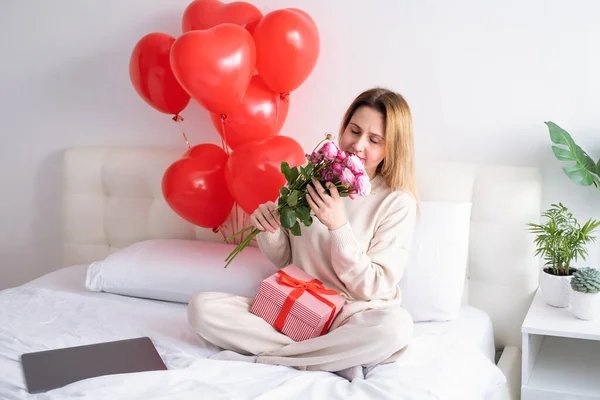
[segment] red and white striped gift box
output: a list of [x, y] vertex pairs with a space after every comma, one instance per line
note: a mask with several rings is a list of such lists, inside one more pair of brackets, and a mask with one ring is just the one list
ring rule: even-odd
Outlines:
[[335, 317], [339, 314], [345, 303], [345, 298], [336, 291], [325, 288], [321, 282], [313, 278], [294, 265], [290, 265], [265, 279], [261, 284], [256, 297], [251, 307], [250, 311], [265, 320], [279, 331], [296, 341], [300, 341], [319, 336], [326, 333]]

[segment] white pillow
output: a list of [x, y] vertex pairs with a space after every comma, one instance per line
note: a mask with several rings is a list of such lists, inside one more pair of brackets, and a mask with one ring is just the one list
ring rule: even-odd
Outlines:
[[401, 281], [400, 286], [402, 293], [402, 304], [411, 315], [415, 322], [430, 321], [446, 321], [455, 319], [458, 315], [461, 306], [468, 259], [471, 207], [473, 203], [461, 202], [434, 202], [422, 201], [421, 206], [421, 215], [417, 225], [408, 265]]
[[[155, 239], [134, 244], [90, 265], [87, 272], [86, 287], [92, 291], [101, 291], [123, 295], [185, 303], [195, 294], [201, 292], [223, 292], [250, 297], [254, 297], [262, 280], [276, 272], [276, 268], [262, 253], [259, 248], [247, 247], [228, 268], [224, 269], [225, 259], [236, 245], [214, 242], [174, 239]], [[454, 320], [460, 309], [467, 264], [471, 203], [423, 202], [421, 204], [421, 217], [418, 223], [408, 265], [400, 284], [404, 306], [415, 322]]]
[[225, 270], [225, 259], [236, 246], [232, 244], [178, 239], [159, 239], [139, 242], [110, 255], [103, 260], [93, 263], [87, 268], [86, 285], [88, 290], [106, 292], [129, 296], [187, 303], [194, 294], [201, 292], [223, 292], [250, 297], [254, 297], [262, 280], [276, 272], [276, 268], [256, 247], [246, 247]]

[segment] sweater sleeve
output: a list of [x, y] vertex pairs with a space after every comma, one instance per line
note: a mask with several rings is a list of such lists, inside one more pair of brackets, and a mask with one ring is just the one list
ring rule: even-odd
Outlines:
[[283, 228], [281, 228], [274, 232], [263, 231], [256, 236], [258, 246], [263, 253], [276, 267], [280, 269], [285, 267], [291, 263], [291, 245], [287, 230]]
[[339, 278], [343, 282], [351, 296], [357, 300], [388, 299], [395, 291], [401, 279], [408, 261], [410, 249], [413, 239], [416, 220], [416, 201], [410, 194], [404, 193], [396, 198], [388, 209], [375, 230], [373, 237], [366, 252], [361, 247], [356, 239], [349, 222], [338, 229], [330, 232], [331, 238], [331, 252], [332, 266]]

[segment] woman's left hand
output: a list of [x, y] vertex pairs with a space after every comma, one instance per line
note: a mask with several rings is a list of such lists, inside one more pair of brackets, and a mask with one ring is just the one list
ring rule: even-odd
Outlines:
[[307, 202], [319, 220], [330, 230], [335, 230], [343, 226], [347, 221], [344, 204], [335, 185], [330, 182], [327, 183], [327, 187], [330, 192], [329, 196], [319, 181], [313, 178], [313, 185], [308, 185]]

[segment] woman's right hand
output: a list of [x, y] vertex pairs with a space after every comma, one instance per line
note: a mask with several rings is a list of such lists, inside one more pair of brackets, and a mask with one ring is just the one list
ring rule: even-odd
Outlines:
[[250, 219], [251, 224], [256, 228], [262, 231], [275, 232], [280, 228], [280, 218], [279, 214], [276, 210], [276, 204], [270, 201], [263, 204], [259, 205], [257, 209], [251, 214]]

